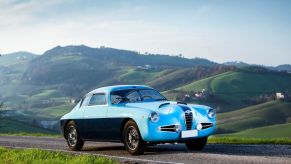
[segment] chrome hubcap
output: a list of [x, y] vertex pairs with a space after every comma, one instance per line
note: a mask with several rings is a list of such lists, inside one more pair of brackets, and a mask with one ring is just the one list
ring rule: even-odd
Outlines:
[[70, 146], [75, 146], [77, 142], [77, 131], [75, 127], [74, 126], [70, 126], [68, 129], [68, 132], [67, 139]]
[[139, 138], [137, 130], [132, 126], [130, 126], [127, 130], [127, 134], [126, 132], [127, 138], [127, 145], [129, 149], [134, 150], [137, 148], [139, 140]]

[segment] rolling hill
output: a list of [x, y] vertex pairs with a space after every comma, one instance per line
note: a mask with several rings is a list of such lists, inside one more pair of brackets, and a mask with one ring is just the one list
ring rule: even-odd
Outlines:
[[0, 121], [0, 133], [8, 134], [13, 133], [38, 133], [51, 134], [55, 134], [55, 132], [41, 128], [33, 126], [27, 124], [23, 124], [22, 122], [15, 121], [7, 119], [5, 119]]
[[149, 85], [160, 90], [160, 91], [164, 91], [182, 86], [184, 86], [194, 81], [200, 80], [200, 79], [215, 75], [226, 72], [232, 70], [236, 69], [235, 68], [226, 66], [214, 66], [212, 67], [200, 67], [186, 68], [171, 70], [165, 73], [149, 82], [148, 81], [148, 85]]
[[167, 97], [171, 99], [181, 100], [185, 94], [193, 95], [194, 92], [201, 91], [205, 89], [213, 95], [205, 100], [193, 100], [193, 102], [204, 103], [219, 109], [219, 112], [225, 112], [230, 111], [255, 104], [259, 103], [264, 102], [264, 99], [272, 100], [272, 95], [278, 92], [291, 92], [291, 74], [284, 73], [270, 72], [252, 72], [248, 70], [239, 70], [235, 71], [230, 71], [223, 73], [199, 80], [193, 82], [183, 86], [164, 92]]
[[[141, 54], [137, 52], [103, 47], [99, 48], [93, 48], [82, 45], [78, 46], [68, 46], [62, 47], [58, 46], [51, 49], [40, 55], [35, 55], [25, 52], [21, 52], [10, 54], [0, 56], [0, 101], [4, 102], [6, 110], [20, 111], [27, 116], [21, 116], [22, 122], [26, 117], [29, 124], [32, 115], [37, 122], [43, 119], [48, 120], [57, 119], [72, 108], [73, 104], [70, 102], [78, 99], [92, 89], [103, 86], [117, 84], [147, 84], [155, 79], [162, 77], [172, 70], [178, 71], [179, 69], [195, 67], [213, 67], [219, 65], [208, 60], [199, 58], [191, 59], [174, 56], [155, 54]], [[173, 87], [180, 84], [172, 82]], [[151, 69], [144, 69], [147, 65]]]
[[[217, 118], [218, 122], [217, 121], [218, 127], [218, 133], [232, 133], [260, 127], [269, 126], [279, 124], [283, 124], [290, 123], [291, 121], [291, 103], [289, 102], [285, 102], [277, 100], [278, 101], [272, 101], [248, 107], [238, 110], [235, 111], [218, 114]], [[244, 132], [247, 134], [249, 131]], [[271, 130], [270, 133], [274, 133]]]
[[17, 64], [22, 64], [31, 60], [36, 57], [36, 55], [32, 53], [28, 52], [24, 52], [20, 51], [21, 52], [18, 52], [7, 54], [0, 56], [0, 66], [9, 66]]
[[[22, 115], [18, 117], [20, 118], [24, 127], [25, 118], [30, 125], [32, 119], [39, 124], [40, 121], [45, 120], [54, 121], [67, 112], [74, 106], [74, 101], [77, 100], [89, 91], [95, 88], [108, 85], [123, 84], [142, 84], [149, 85], [163, 92], [170, 100], [183, 100], [185, 93], [193, 96], [194, 92], [200, 91], [206, 89], [210, 96], [205, 99], [192, 99], [187, 102], [199, 103], [209, 105], [216, 108], [220, 114], [218, 115], [219, 127], [219, 132], [229, 132], [234, 133], [261, 127], [287, 123], [286, 120], [290, 120], [290, 113], [285, 109], [290, 109], [290, 104], [278, 102], [264, 102], [272, 100], [272, 95], [276, 92], [291, 92], [291, 76], [290, 74], [271, 71], [263, 67], [256, 67], [258, 66], [238, 68], [231, 66], [220, 65], [214, 62], [204, 59], [199, 58], [189, 59], [177, 56], [173, 56], [156, 54], [141, 54], [137, 52], [103, 47], [99, 48], [93, 48], [81, 45], [82, 46], [68, 46], [62, 47], [58, 46], [48, 51], [41, 55], [35, 55], [23, 52], [0, 56], [0, 101], [4, 101], [5, 109], [13, 111], [21, 111]], [[275, 118], [272, 123], [269, 119], [272, 111], [279, 109], [277, 113], [272, 115]], [[10, 130], [14, 128], [13, 124], [18, 125], [19, 122], [11, 122], [11, 120], [5, 123], [12, 127]], [[238, 121], [233, 121], [227, 118], [236, 118]], [[235, 117], [236, 113], [242, 117], [240, 118]], [[27, 58], [22, 58], [25, 54]], [[233, 115], [230, 111], [234, 111]]]
[[[102, 86], [114, 84], [137, 83], [147, 83], [154, 75], [167, 69], [195, 67], [211, 67], [219, 65], [208, 60], [199, 58], [189, 59], [176, 56], [153, 54], [144, 55], [133, 51], [122, 50], [110, 48], [93, 48], [81, 45], [82, 46], [70, 46], [62, 47], [58, 46], [52, 49], [47, 51], [42, 55], [30, 61], [27, 69], [21, 78], [24, 84], [28, 84], [46, 86], [54, 85], [59, 87], [62, 92], [67, 96], [71, 96], [78, 97], [90, 89]], [[136, 71], [136, 68], [145, 66], [147, 65], [151, 67], [151, 71]]]
[[159, 90], [162, 91], [168, 90], [174, 88], [185, 85], [199, 79], [213, 75], [219, 74], [234, 69], [233, 67], [219, 66], [207, 67], [199, 66], [201, 67], [183, 68], [175, 68], [159, 69], [145, 70], [133, 68], [129, 69], [126, 70], [115, 77], [120, 83], [127, 84], [146, 84]]
[[225, 136], [237, 137], [250, 138], [291, 138], [291, 123], [286, 123], [288, 124], [279, 124], [268, 126], [261, 127], [257, 128], [250, 129], [235, 133], [224, 135]]
[[274, 69], [280, 71], [284, 71], [291, 72], [291, 65], [289, 64], [282, 64], [284, 65], [280, 65], [273, 68]]

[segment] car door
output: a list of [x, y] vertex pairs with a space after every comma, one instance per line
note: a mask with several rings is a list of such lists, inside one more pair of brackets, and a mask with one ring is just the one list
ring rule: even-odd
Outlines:
[[106, 139], [107, 132], [105, 127], [106, 123], [106, 118], [108, 107], [108, 106], [105, 93], [95, 93], [90, 96], [89, 101], [87, 101], [87, 105], [84, 105], [84, 109], [83, 118], [84, 119], [83, 124], [84, 134], [83, 138], [87, 140], [91, 140]]
[[[109, 106], [107, 115], [108, 117], [107, 122], [108, 120], [107, 128], [111, 135], [110, 136], [108, 135], [113, 141], [122, 139], [120, 138], [122, 133], [122, 124], [125, 119], [129, 118], [128, 115], [132, 114], [126, 109], [128, 108], [126, 104], [128, 103], [132, 103], [137, 102], [141, 100], [140, 97], [139, 93], [135, 90], [132, 90], [132, 89], [128, 91], [125, 90], [126, 94], [123, 94], [124, 90], [111, 92], [110, 97], [110, 108]], [[127, 99], [127, 102], [121, 102], [123, 101], [117, 98], [122, 97], [123, 97]]]

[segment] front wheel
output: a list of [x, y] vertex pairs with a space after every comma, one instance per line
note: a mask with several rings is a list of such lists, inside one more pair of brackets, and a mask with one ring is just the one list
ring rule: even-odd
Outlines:
[[189, 150], [202, 150], [205, 146], [207, 142], [208, 137], [207, 139], [207, 137], [202, 137], [204, 138], [200, 138], [189, 140], [191, 141], [186, 141], [185, 144]]
[[67, 124], [66, 129], [66, 137], [67, 143], [70, 149], [74, 151], [78, 151], [81, 150], [84, 144], [84, 141], [80, 138], [77, 130], [76, 127], [75, 123], [72, 121], [71, 121]]
[[129, 121], [125, 124], [123, 132], [123, 139], [125, 147], [128, 152], [133, 155], [139, 155], [144, 153], [144, 150], [146, 145], [141, 136], [138, 128], [135, 122], [133, 121]]

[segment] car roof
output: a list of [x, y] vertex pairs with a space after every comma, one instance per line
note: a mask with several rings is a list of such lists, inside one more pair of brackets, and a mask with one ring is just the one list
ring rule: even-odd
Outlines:
[[151, 87], [144, 85], [112, 85], [114, 86], [109, 86], [98, 88], [94, 90], [93, 90], [87, 94], [91, 94], [103, 92], [108, 93], [112, 91], [118, 90], [133, 89], [152, 89]]

